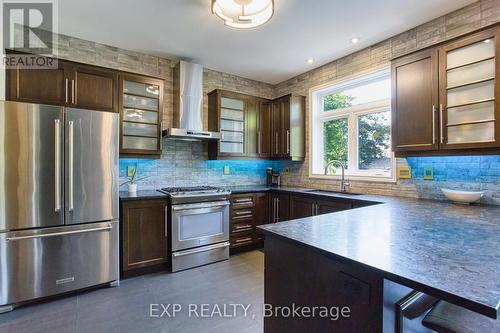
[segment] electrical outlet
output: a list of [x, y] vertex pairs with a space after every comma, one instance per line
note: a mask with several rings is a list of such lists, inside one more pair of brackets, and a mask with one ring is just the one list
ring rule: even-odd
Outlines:
[[223, 170], [223, 174], [225, 175], [229, 175], [230, 174], [230, 170], [229, 166], [225, 165], [227, 166], [224, 166]]
[[137, 166], [127, 166], [127, 176], [129, 177], [133, 177], [136, 171]]
[[433, 180], [434, 178], [434, 168], [431, 166], [424, 166], [423, 171], [423, 179], [426, 180]]

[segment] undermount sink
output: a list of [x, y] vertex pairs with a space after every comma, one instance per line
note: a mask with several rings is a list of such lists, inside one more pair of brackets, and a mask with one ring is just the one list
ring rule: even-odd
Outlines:
[[305, 192], [312, 193], [318, 193], [333, 194], [350, 195], [362, 195], [362, 193], [361, 193], [343, 192], [339, 191], [321, 190], [316, 190], [318, 189], [314, 190], [309, 190]]

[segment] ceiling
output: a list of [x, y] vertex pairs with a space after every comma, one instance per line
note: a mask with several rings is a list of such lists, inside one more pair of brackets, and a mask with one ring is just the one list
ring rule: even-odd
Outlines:
[[[201, 63], [204, 67], [274, 84], [351, 53], [474, 2], [475, 0], [319, 0], [275, 0], [275, 14], [271, 21], [257, 29], [239, 30], [226, 27], [221, 20], [210, 13], [210, 0], [61, 0], [59, 4], [59, 31], [64, 34], [122, 48], [170, 58], [181, 58]], [[349, 41], [354, 37], [360, 37], [361, 41], [354, 45]], [[312, 65], [306, 62], [310, 58], [315, 59]]]

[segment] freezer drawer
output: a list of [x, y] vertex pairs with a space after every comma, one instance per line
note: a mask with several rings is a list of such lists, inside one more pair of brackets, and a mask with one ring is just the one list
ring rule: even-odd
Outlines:
[[118, 280], [119, 276], [118, 261], [118, 221], [95, 223], [76, 226], [51, 228], [16, 232], [0, 233], [0, 305], [12, 304]]

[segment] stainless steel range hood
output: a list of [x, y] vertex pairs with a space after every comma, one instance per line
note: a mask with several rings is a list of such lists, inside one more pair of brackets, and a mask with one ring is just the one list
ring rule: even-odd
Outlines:
[[184, 61], [180, 61], [174, 70], [174, 94], [173, 127], [163, 132], [164, 136], [187, 140], [218, 140], [221, 136], [219, 132], [215, 132], [203, 131], [203, 68], [201, 65]]

